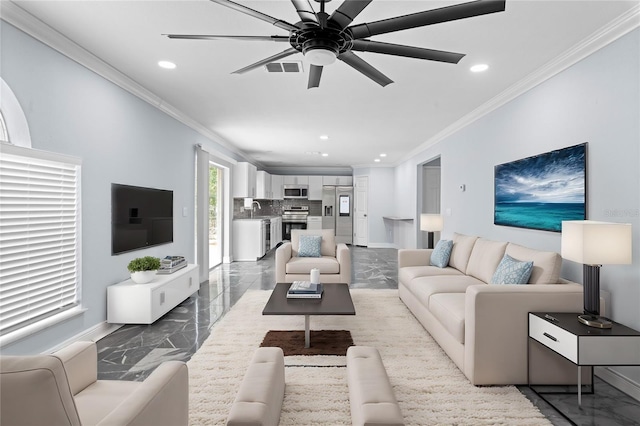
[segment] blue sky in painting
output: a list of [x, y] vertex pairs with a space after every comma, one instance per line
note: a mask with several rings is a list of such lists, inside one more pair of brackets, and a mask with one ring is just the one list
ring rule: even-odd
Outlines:
[[540, 203], [585, 203], [585, 166], [586, 144], [582, 144], [499, 165], [495, 167], [495, 203], [513, 203], [517, 202]]

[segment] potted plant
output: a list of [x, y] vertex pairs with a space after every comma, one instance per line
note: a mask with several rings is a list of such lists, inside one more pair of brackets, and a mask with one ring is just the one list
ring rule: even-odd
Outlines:
[[146, 256], [144, 257], [136, 258], [130, 261], [127, 268], [131, 274], [131, 278], [135, 283], [142, 284], [150, 282], [154, 277], [157, 271], [161, 267], [160, 259], [152, 256]]

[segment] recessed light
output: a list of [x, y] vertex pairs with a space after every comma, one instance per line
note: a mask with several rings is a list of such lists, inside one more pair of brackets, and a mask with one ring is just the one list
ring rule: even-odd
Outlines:
[[382, 161], [378, 158], [374, 159], [374, 162], [378, 162]]
[[477, 65], [473, 65], [470, 69], [470, 71], [475, 73], [487, 71], [486, 70], [490, 67], [486, 64], [475, 64]]
[[322, 153], [323, 158], [324, 157], [328, 157], [330, 155], [327, 153]]
[[176, 68], [176, 64], [172, 62], [168, 61], [159, 61], [158, 64], [161, 68], [170, 69], [174, 69]]
[[329, 136], [327, 135], [321, 135], [319, 138], [322, 140], [328, 140], [329, 138]]
[[385, 157], [388, 155], [386, 153], [382, 153], [381, 152], [380, 157]]

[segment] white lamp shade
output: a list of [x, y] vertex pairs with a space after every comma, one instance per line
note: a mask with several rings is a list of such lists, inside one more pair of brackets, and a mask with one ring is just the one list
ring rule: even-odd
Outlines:
[[592, 221], [562, 221], [561, 252], [562, 257], [569, 260], [588, 265], [623, 264], [632, 264], [632, 229], [631, 224], [615, 223]]
[[244, 208], [247, 209], [251, 209], [253, 204], [253, 198], [244, 198]]
[[439, 214], [421, 214], [420, 224], [420, 228], [422, 231], [435, 232], [442, 231], [443, 227], [443, 217]]

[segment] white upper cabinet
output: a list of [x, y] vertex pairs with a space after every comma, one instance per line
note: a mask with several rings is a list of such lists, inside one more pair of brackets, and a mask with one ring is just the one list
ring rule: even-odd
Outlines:
[[295, 175], [284, 175], [283, 178], [283, 184], [286, 185], [309, 185], [309, 176]]
[[242, 198], [247, 197], [256, 198], [256, 182], [257, 168], [253, 164], [246, 162], [238, 162], [233, 168], [233, 198]]
[[272, 199], [272, 175], [264, 171], [257, 171], [256, 176], [256, 194], [255, 198], [260, 199]]
[[323, 176], [309, 176], [308, 198], [310, 200], [322, 200], [322, 196]]
[[351, 176], [323, 176], [323, 185], [334, 185], [339, 186], [337, 185], [346, 186], [352, 186], [353, 184], [353, 177]]
[[271, 175], [271, 185], [272, 199], [279, 200], [283, 199], [283, 175]]

